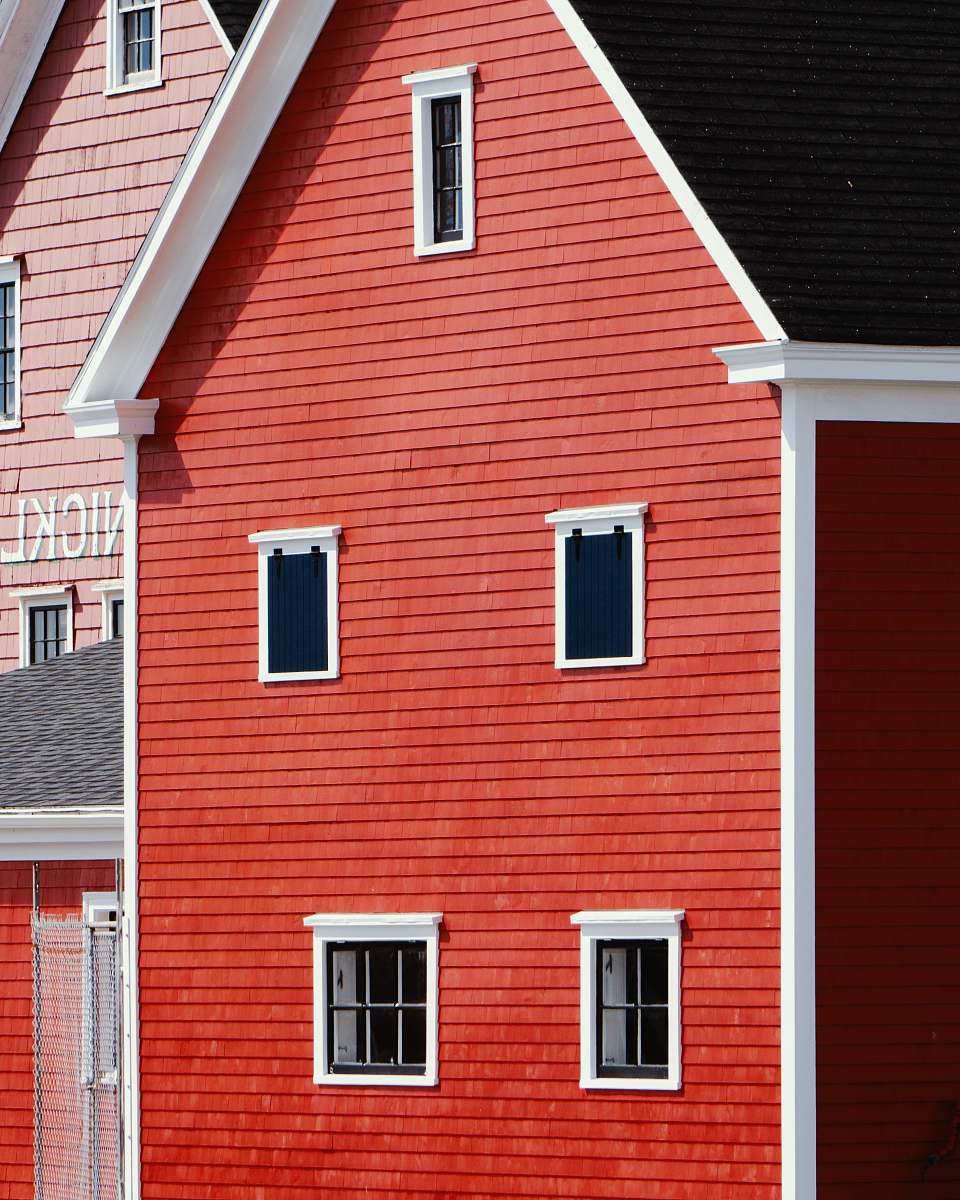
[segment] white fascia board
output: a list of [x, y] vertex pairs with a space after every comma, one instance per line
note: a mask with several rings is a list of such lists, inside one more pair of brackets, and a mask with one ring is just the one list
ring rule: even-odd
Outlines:
[[546, 0], [616, 108], [720, 271], [765, 339], [770, 341], [786, 337], [786, 333], [709, 216], [612, 66], [568, 0]]
[[4, 145], [38, 67], [63, 6], [64, 0], [1, 0], [0, 5], [0, 82], [0, 148]]
[[907, 383], [960, 383], [960, 346], [937, 347], [805, 342], [785, 340], [714, 348], [714, 352], [728, 368], [728, 383], [739, 384], [762, 382]]
[[19, 809], [0, 809], [0, 861], [15, 861], [101, 860], [123, 858], [123, 811], [121, 807], [105, 806], [101, 808]]
[[[233, 59], [155, 219], [70, 392], [64, 411], [73, 419], [77, 436], [118, 436], [104, 413], [117, 397], [137, 396], [324, 26], [335, 0], [265, 0], [242, 46]], [[85, 419], [88, 406], [103, 406], [99, 419]]]
[[235, 50], [222, 27], [216, 14], [208, 0], [199, 0], [200, 5], [212, 28], [218, 40], [230, 59], [234, 58]]

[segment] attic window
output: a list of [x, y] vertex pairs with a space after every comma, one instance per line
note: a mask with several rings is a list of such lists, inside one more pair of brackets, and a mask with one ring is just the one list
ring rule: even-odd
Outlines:
[[21, 428], [19, 302], [20, 280], [19, 263], [16, 259], [0, 260], [0, 365], [0, 429], [17, 429]]
[[107, 93], [137, 89], [160, 84], [160, 0], [109, 0], [108, 15], [108, 42]]
[[54, 585], [45, 587], [30, 588], [11, 592], [11, 596], [20, 602], [20, 666], [30, 666], [56, 658], [74, 649], [73, 586]]
[[419, 256], [468, 250], [475, 246], [474, 208], [473, 83], [476, 63], [463, 66], [420, 72], [402, 77], [402, 82], [412, 88], [414, 212], [414, 253]]

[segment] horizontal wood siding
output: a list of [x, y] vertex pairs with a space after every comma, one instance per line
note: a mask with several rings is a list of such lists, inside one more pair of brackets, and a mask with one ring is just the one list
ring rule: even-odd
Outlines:
[[[118, 442], [100, 439], [77, 441], [62, 410], [67, 394], [220, 81], [228, 60], [198, 0], [162, 0], [162, 88], [105, 97], [106, 0], [67, 0], [21, 110], [0, 153], [0, 256], [21, 255], [23, 431], [0, 431], [0, 546], [14, 551], [18, 544], [18, 497], [57, 495], [61, 504], [68, 494], [111, 491], [114, 514], [120, 497], [122, 474]], [[76, 583], [76, 646], [101, 639], [101, 606], [90, 584], [122, 575], [121, 540], [112, 556], [66, 560], [60, 548], [57, 561], [48, 561], [45, 541], [34, 564], [0, 565], [0, 671], [18, 664], [18, 607], [7, 591], [40, 584]], [[32, 551], [37, 520], [31, 505], [27, 549]], [[57, 528], [75, 534], [76, 512]]]
[[[32, 872], [30, 863], [0, 863], [0, 1046], [0, 1200], [34, 1200], [34, 1128], [33, 977], [31, 940]], [[80, 913], [83, 891], [113, 891], [115, 876], [113, 863], [48, 863], [41, 865], [41, 905], [45, 911]]]
[[819, 1200], [954, 1200], [960, 1193], [960, 1157], [922, 1171], [927, 1157], [945, 1148], [960, 1099], [960, 814], [957, 801], [960, 755], [960, 432], [957, 426], [821, 424], [817, 447], [817, 1025]]
[[[159, 435], [142, 443], [141, 790], [143, 1187], [145, 1200], [436, 1196], [769, 1200], [779, 1194], [777, 664], [778, 414], [766, 388], [731, 390], [710, 346], [757, 339], [757, 333], [543, 0], [474, 5], [340, 2], [143, 392], [162, 397]], [[312, 1083], [311, 950], [306, 914], [440, 910], [440, 1085], [434, 1089], [317, 1087]], [[578, 934], [568, 919], [579, 908], [684, 908], [684, 1089], [681, 1094], [582, 1093], [578, 1085]], [[647, 666], [558, 672], [553, 665], [553, 508], [649, 500]], [[257, 556], [250, 532], [341, 522], [341, 679], [315, 684], [257, 684]], [[410, 99], [402, 74], [476, 61], [477, 252], [417, 261], [413, 255]]]

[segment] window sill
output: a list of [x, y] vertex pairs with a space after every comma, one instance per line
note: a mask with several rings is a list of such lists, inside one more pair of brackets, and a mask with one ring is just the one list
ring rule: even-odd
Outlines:
[[131, 83], [110, 87], [104, 90], [104, 95], [108, 97], [113, 97], [148, 90], [159, 88], [163, 86], [164, 80], [158, 78], [140, 82]]
[[676, 1091], [680, 1090], [681, 1084], [679, 1079], [652, 1079], [623, 1077], [625, 1078], [611, 1078], [581, 1079], [579, 1085], [581, 1089], [587, 1090]]
[[559, 658], [554, 661], [557, 669], [571, 669], [637, 666], [644, 665], [646, 661], [645, 656], [593, 659], [582, 659], [568, 660]]
[[275, 683], [331, 680], [339, 678], [339, 669], [332, 669], [324, 672], [298, 672], [276, 673], [266, 673], [258, 675], [258, 682], [263, 683]]
[[0, 420], [0, 433], [5, 432], [18, 431], [23, 429], [23, 420], [18, 418]]
[[316, 1075], [313, 1082], [318, 1085], [396, 1087], [432, 1087], [438, 1085], [438, 1073], [434, 1071], [424, 1075], [384, 1075], [362, 1074], [353, 1075], [340, 1073]]
[[457, 241], [443, 242], [426, 245], [415, 245], [414, 251], [415, 257], [424, 257], [447, 254], [468, 252], [475, 249], [476, 243], [475, 238], [467, 238]]

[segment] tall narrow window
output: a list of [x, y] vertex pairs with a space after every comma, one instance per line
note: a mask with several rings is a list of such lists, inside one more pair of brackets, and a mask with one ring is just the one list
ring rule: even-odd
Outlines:
[[472, 249], [475, 243], [474, 216], [473, 81], [476, 64], [421, 72], [403, 77], [403, 82], [412, 88], [413, 118], [414, 249], [417, 256]]
[[108, 21], [108, 90], [113, 91], [152, 85], [159, 82], [160, 34], [160, 0], [109, 0]]
[[0, 329], [0, 419], [0, 428], [19, 427], [21, 418], [20, 391], [19, 263], [15, 260], [0, 262], [0, 306], [2, 310], [2, 325]]

